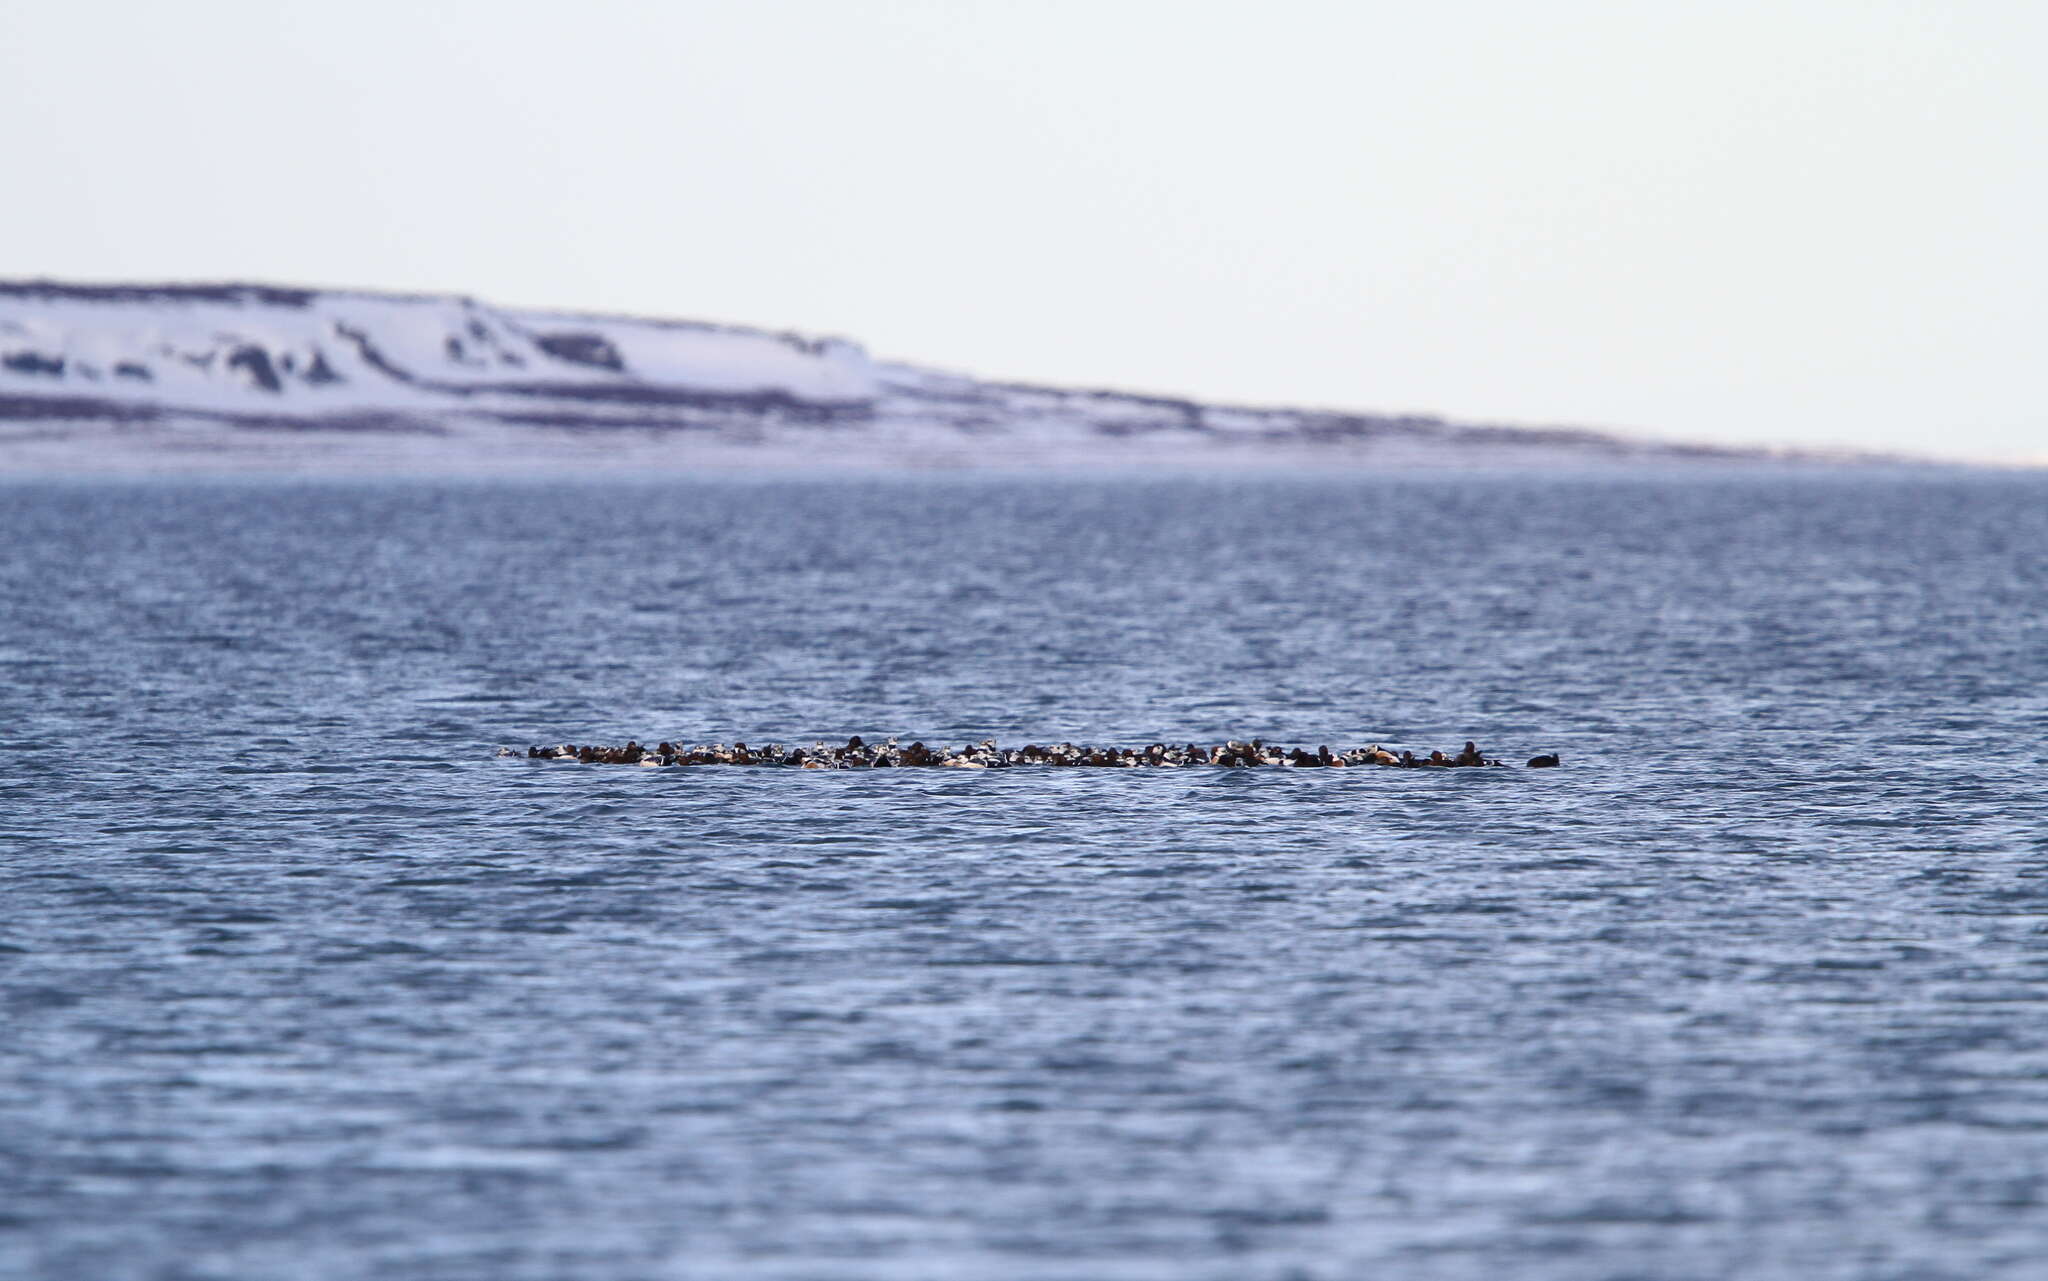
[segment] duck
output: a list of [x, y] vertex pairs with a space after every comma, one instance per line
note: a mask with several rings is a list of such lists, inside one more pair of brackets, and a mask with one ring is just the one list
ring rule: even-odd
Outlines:
[[1560, 763], [1559, 755], [1555, 753], [1533, 756], [1527, 763], [1527, 768], [1543, 768], [1558, 767]]

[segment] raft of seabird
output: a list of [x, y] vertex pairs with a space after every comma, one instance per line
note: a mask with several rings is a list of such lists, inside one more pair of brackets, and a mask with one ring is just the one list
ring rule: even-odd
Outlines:
[[[750, 748], [745, 742], [692, 746], [664, 741], [648, 748], [633, 740], [622, 746], [562, 744], [554, 747], [532, 746], [525, 752], [527, 759], [657, 767], [722, 765], [816, 769], [884, 768], [889, 767], [978, 769], [1048, 767], [1145, 768], [1224, 767], [1338, 768], [1371, 766], [1401, 768], [1502, 767], [1470, 741], [1454, 756], [1435, 749], [1418, 758], [1412, 751], [1393, 752], [1377, 744], [1336, 753], [1326, 744], [1311, 752], [1303, 748], [1286, 748], [1254, 738], [1248, 742], [1233, 740], [1211, 746], [1190, 743], [1176, 747], [1158, 741], [1141, 748], [1061, 744], [1000, 748], [992, 739], [954, 749], [927, 747], [921, 740], [903, 746], [896, 737], [872, 745], [856, 735], [837, 747], [820, 741], [807, 748], [772, 743]], [[1526, 762], [1532, 769], [1559, 765], [1558, 756], [1546, 753]], [[518, 756], [514, 749], [500, 748], [499, 756]]]

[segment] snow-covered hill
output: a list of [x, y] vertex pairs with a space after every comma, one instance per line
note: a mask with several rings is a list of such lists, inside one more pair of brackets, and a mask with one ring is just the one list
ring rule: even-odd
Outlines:
[[1759, 453], [1636, 441], [1588, 431], [1461, 426], [1426, 417], [1218, 407], [1159, 397], [995, 383], [873, 360], [855, 343], [694, 322], [520, 311], [461, 297], [304, 290], [252, 285], [95, 285], [0, 281], [0, 470], [124, 470], [277, 468], [293, 470], [472, 470], [685, 468], [721, 465], [964, 466], [1167, 462], [1248, 464], [1479, 465], [1762, 459]]

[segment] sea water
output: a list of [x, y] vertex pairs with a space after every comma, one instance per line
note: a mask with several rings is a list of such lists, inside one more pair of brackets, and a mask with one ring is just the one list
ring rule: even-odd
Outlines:
[[[6, 481], [0, 498], [0, 1275], [40, 1279], [1049, 1278], [2037, 1278], [2048, 1266], [2048, 479], [1949, 472], [1617, 472], [1543, 476], [736, 479], [675, 482]], [[1469, 737], [1515, 769], [848, 771], [612, 768], [523, 760], [531, 743], [841, 741], [849, 734], [941, 744], [1269, 742], [1455, 750]]]

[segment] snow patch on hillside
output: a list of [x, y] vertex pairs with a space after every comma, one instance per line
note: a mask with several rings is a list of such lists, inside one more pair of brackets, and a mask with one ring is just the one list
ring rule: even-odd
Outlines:
[[428, 409], [465, 401], [672, 388], [710, 397], [778, 396], [818, 404], [866, 403], [875, 395], [875, 373], [863, 350], [851, 343], [685, 323], [498, 309], [462, 298], [330, 293], [304, 295], [175, 288], [104, 295], [57, 286], [0, 286], [0, 391], [24, 395], [76, 393], [174, 408], [236, 414], [317, 414], [366, 409]]
[[989, 382], [905, 364], [874, 362], [855, 342], [702, 323], [499, 308], [461, 297], [286, 289], [256, 285], [93, 285], [0, 281], [0, 469], [23, 471], [281, 470], [310, 472], [695, 470], [724, 467], [1224, 466], [1507, 467], [1771, 460], [1769, 453], [1645, 442], [1590, 431], [1461, 425], [1426, 416], [1206, 405], [1182, 398]]

